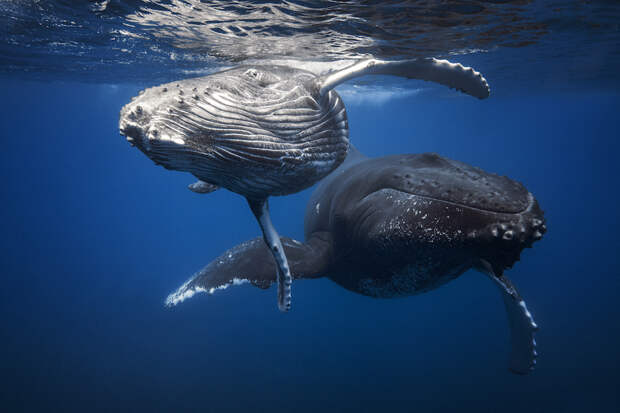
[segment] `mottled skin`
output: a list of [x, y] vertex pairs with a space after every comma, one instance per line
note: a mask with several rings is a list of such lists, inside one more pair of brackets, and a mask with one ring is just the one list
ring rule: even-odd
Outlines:
[[[546, 229], [542, 211], [533, 196], [520, 183], [435, 154], [401, 155], [368, 159], [352, 148], [346, 161], [319, 185], [308, 202], [305, 217], [305, 243], [282, 237], [294, 278], [315, 278], [325, 276], [351, 291], [374, 297], [388, 298], [422, 293], [438, 287], [471, 269], [481, 270], [497, 283], [505, 302], [513, 341], [511, 369], [519, 373], [526, 373], [534, 366], [536, 352], [533, 337], [536, 326], [523, 301], [510, 281], [501, 274], [518, 260], [522, 250], [541, 238]], [[275, 279], [273, 275], [274, 265], [268, 251], [258, 238], [228, 250], [197, 274], [166, 300], [171, 306], [198, 292], [209, 292], [246, 281], [266, 289]]]

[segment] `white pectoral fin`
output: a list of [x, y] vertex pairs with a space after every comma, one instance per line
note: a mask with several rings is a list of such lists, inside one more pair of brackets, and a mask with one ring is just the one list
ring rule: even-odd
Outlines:
[[534, 320], [525, 303], [514, 286], [508, 278], [504, 276], [496, 276], [491, 273], [486, 274], [495, 282], [502, 294], [508, 320], [510, 330], [511, 346], [510, 365], [509, 367], [512, 372], [519, 374], [527, 374], [535, 368], [537, 354], [534, 335], [538, 328]]
[[487, 82], [481, 74], [473, 69], [457, 63], [432, 58], [424, 59], [414, 59], [399, 61], [384, 61], [376, 59], [361, 60], [343, 69], [332, 72], [320, 77], [317, 81], [322, 95], [347, 80], [361, 76], [374, 74], [389, 75], [435, 82], [461, 91], [472, 96], [482, 99], [487, 98], [491, 92]]
[[268, 204], [268, 200], [256, 200], [248, 199], [248, 203], [258, 222], [264, 236], [264, 242], [272, 254], [276, 264], [276, 270], [278, 290], [278, 308], [285, 313], [291, 309], [291, 293], [292, 277], [287, 257], [280, 238], [271, 221]]
[[196, 193], [205, 194], [210, 193], [215, 191], [220, 188], [217, 186], [204, 181], [198, 180], [198, 181], [189, 185], [188, 184], [188, 189]]

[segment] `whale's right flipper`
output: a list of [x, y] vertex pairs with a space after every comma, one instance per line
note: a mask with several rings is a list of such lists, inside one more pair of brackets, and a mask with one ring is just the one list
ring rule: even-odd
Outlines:
[[[527, 374], [535, 368], [537, 354], [534, 333], [539, 329], [535, 322], [524, 301], [511, 281], [504, 275], [498, 276], [489, 271], [482, 271], [487, 275], [495, 282], [501, 292], [505, 307], [510, 329], [511, 345], [511, 350], [510, 363], [509, 367], [512, 372], [519, 374]], [[489, 264], [486, 268], [490, 268]]]
[[316, 81], [322, 96], [338, 85], [350, 79], [366, 75], [390, 75], [435, 82], [461, 91], [472, 96], [482, 99], [487, 98], [490, 93], [489, 85], [483, 76], [472, 68], [463, 66], [457, 63], [431, 58], [396, 61], [386, 61], [375, 59], [362, 60], [342, 69], [334, 71], [319, 77]]
[[[262, 238], [256, 238], [229, 249], [198, 272], [173, 293], [168, 296], [165, 302], [167, 306], [174, 306], [200, 292], [206, 292], [211, 294], [218, 290], [222, 290], [234, 285], [249, 283], [260, 288], [269, 288], [276, 280], [276, 267], [273, 257]], [[331, 242], [328, 233], [316, 234], [305, 243], [300, 242], [286, 237], [280, 239], [289, 263], [293, 279], [316, 278], [323, 276], [328, 266], [331, 255]]]

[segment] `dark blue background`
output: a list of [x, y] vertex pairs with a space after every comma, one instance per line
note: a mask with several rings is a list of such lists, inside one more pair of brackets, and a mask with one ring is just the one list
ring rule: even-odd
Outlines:
[[[508, 274], [519, 288], [541, 329], [537, 336], [540, 356], [538, 369], [529, 376], [515, 376], [507, 370], [508, 330], [500, 298], [488, 279], [472, 271], [436, 291], [407, 299], [378, 300], [352, 294], [325, 280], [295, 282], [292, 313], [278, 313], [274, 288], [265, 292], [245, 285], [211, 295], [199, 295], [171, 310], [163, 307], [163, 299], [193, 273], [229, 247], [260, 234], [243, 198], [225, 191], [200, 196], [185, 189], [193, 177], [157, 167], [118, 134], [118, 111], [141, 87], [53, 83], [23, 83], [12, 78], [0, 80], [1, 195], [0, 210], [0, 339], [0, 408], [4, 411], [175, 411], [397, 411], [554, 412], [617, 411], [620, 407], [618, 392], [620, 331], [618, 235], [620, 95], [592, 90], [520, 92], [495, 84], [493, 97], [481, 102], [440, 88], [383, 102], [348, 103], [352, 142], [368, 155], [432, 151], [520, 180], [533, 192], [546, 212], [549, 232]], [[303, 238], [302, 217], [309, 190], [300, 194], [271, 200], [274, 221], [281, 234]]]

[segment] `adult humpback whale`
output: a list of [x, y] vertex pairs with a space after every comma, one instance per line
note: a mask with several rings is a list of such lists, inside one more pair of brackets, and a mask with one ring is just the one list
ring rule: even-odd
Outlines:
[[[534, 367], [536, 354], [534, 334], [537, 327], [517, 289], [502, 272], [519, 260], [521, 251], [541, 238], [546, 229], [542, 211], [533, 196], [520, 183], [434, 154], [400, 155], [371, 159], [364, 157], [351, 146], [349, 155], [342, 165], [320, 183], [308, 202], [305, 215], [305, 243], [282, 237], [283, 244], [295, 278], [316, 278], [325, 276], [347, 289], [368, 296], [386, 298], [422, 293], [438, 287], [471, 269], [476, 269], [487, 275], [498, 286], [503, 298], [511, 332], [511, 354], [510, 367], [513, 372], [525, 374]], [[247, 282], [265, 289], [274, 282], [274, 263], [265, 245], [257, 238], [230, 249], [206, 266], [166, 299], [167, 306], [175, 305], [199, 292], [210, 292]]]
[[369, 74], [384, 74], [429, 80], [452, 87], [479, 98], [489, 96], [489, 88], [483, 77], [472, 69], [443, 60], [420, 59], [392, 62], [371, 59], [357, 62], [345, 68], [318, 75], [299, 68], [274, 65], [242, 66], [207, 76], [162, 85], [145, 90], [122, 109], [119, 123], [120, 133], [156, 163], [168, 169], [190, 172], [200, 180], [189, 189], [202, 193], [208, 193], [222, 187], [244, 196], [260, 225], [265, 241], [275, 258], [278, 284], [278, 306], [283, 311], [288, 311], [291, 303], [290, 289], [292, 278], [285, 253], [270, 218], [267, 200], [269, 196], [290, 194], [307, 188], [334, 170], [345, 158], [348, 146], [348, 124], [344, 105], [333, 88], [348, 79]]

